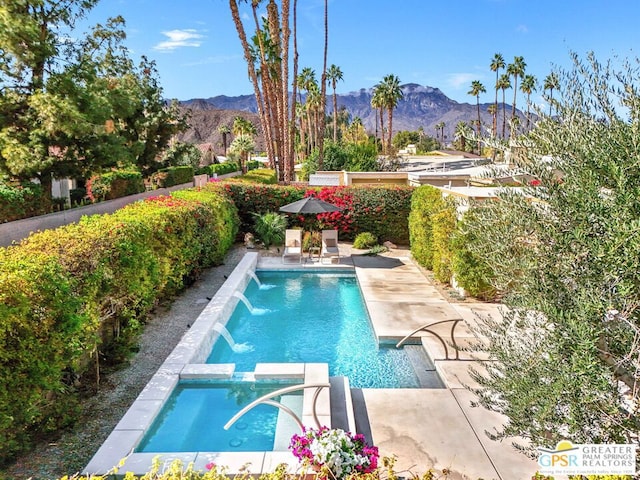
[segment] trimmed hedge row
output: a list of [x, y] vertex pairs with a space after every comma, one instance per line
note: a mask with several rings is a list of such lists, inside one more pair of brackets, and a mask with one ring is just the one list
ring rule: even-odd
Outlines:
[[487, 301], [495, 298], [497, 291], [491, 284], [491, 272], [486, 263], [468, 248], [476, 233], [467, 228], [467, 221], [476, 214], [475, 208], [468, 209], [459, 221], [457, 217], [455, 204], [447, 199], [443, 198], [440, 190], [427, 184], [415, 190], [412, 200], [411, 212], [409, 218], [409, 228], [411, 236], [411, 253], [417, 263], [426, 268], [432, 270], [437, 280], [448, 284], [454, 276], [457, 282], [468, 294]]
[[99, 201], [110, 200], [133, 194], [141, 193], [145, 191], [144, 181], [141, 173], [137, 171], [118, 170], [93, 176], [88, 180], [86, 185], [87, 195], [92, 202]]
[[198, 174], [203, 174], [214, 175], [212, 174], [222, 175], [235, 172], [240, 170], [240, 166], [235, 162], [223, 162], [225, 163], [213, 164], [197, 169], [195, 173]]
[[219, 263], [235, 238], [239, 223], [235, 206], [216, 185], [208, 185], [202, 189], [182, 191], [171, 197], [161, 196], [134, 203], [112, 214], [84, 217], [80, 223], [34, 234], [16, 246], [0, 249], [0, 380], [3, 387], [0, 391], [0, 463], [4, 463], [18, 452], [26, 448], [33, 434], [52, 431], [70, 422], [74, 416], [76, 401], [75, 384], [91, 381], [94, 363], [104, 356], [110, 345], [129, 340], [126, 333], [135, 329], [158, 300], [172, 295], [193, 279], [201, 269]]
[[273, 185], [278, 183], [276, 171], [271, 169], [263, 168], [254, 169], [243, 175], [225, 179], [227, 181], [264, 184], [269, 184]]
[[388, 241], [405, 245], [409, 243], [408, 220], [412, 194], [415, 188], [403, 186], [371, 186], [310, 188], [290, 186], [248, 184], [240, 182], [223, 182], [223, 187], [227, 190], [237, 206], [241, 217], [241, 231], [246, 232], [253, 231], [253, 213], [261, 214], [269, 212], [278, 212], [281, 206], [301, 199], [306, 196], [314, 195], [323, 200], [341, 207], [343, 211], [316, 215], [288, 215], [289, 227], [300, 227], [306, 230], [316, 230], [320, 228], [337, 229], [342, 240], [352, 240], [360, 232], [370, 232], [377, 236], [381, 242]]
[[13, 221], [49, 212], [51, 208], [51, 201], [44, 193], [41, 185], [33, 183], [24, 183], [18, 186], [11, 186], [0, 183], [0, 223]]
[[191, 166], [177, 166], [175, 167], [170, 167], [158, 170], [157, 172], [153, 174], [151, 179], [153, 184], [158, 188], [165, 188], [192, 182], [194, 175], [194, 168]]

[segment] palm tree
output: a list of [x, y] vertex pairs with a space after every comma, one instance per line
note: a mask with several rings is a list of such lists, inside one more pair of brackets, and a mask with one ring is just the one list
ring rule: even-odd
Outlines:
[[[282, 0], [280, 12], [276, 1], [269, 0], [266, 10], [266, 16], [257, 15], [257, 10], [262, 0], [251, 0], [251, 5], [255, 27], [255, 35], [251, 38], [254, 43], [250, 44], [239, 9], [239, 0], [230, 0], [229, 4], [234, 24], [243, 48], [244, 58], [247, 64], [249, 76], [253, 86], [260, 122], [265, 139], [268, 157], [282, 166], [280, 170], [281, 179], [290, 179], [293, 172], [293, 143], [295, 131], [292, 127], [294, 109], [292, 105], [292, 119], [288, 116], [289, 96], [288, 86], [289, 80], [289, 54], [290, 38], [289, 19], [291, 15], [290, 0]], [[297, 70], [297, 49], [293, 57], [294, 75]], [[296, 5], [294, 0], [294, 19]]]
[[222, 124], [218, 126], [218, 131], [222, 136], [222, 141], [223, 145], [224, 155], [226, 158], [227, 152], [227, 135], [232, 132], [229, 126], [225, 124]]
[[506, 89], [508, 89], [512, 87], [509, 74], [505, 74], [507, 73], [501, 75], [496, 86], [498, 88], [502, 90], [502, 110], [503, 114], [502, 135], [503, 140], [505, 138], [506, 130], [506, 106], [505, 93]]
[[251, 121], [239, 116], [235, 117], [232, 129], [233, 134], [237, 136], [244, 135], [255, 135], [257, 132], [256, 128]]
[[471, 89], [468, 94], [476, 97], [477, 105], [477, 121], [476, 125], [477, 127], [478, 143], [477, 141], [478, 155], [481, 151], [481, 144], [480, 140], [481, 132], [481, 122], [479, 100], [479, 95], [482, 93], [486, 93], [486, 89], [482, 83], [478, 80], [474, 80], [471, 85]]
[[308, 67], [304, 67], [296, 80], [300, 88], [300, 103], [302, 103], [302, 91], [304, 90], [307, 92], [305, 104], [305, 108], [308, 138], [308, 144], [307, 153], [310, 153], [313, 147], [313, 143], [315, 139], [313, 132], [309, 99], [311, 92], [314, 88], [317, 90], [317, 83], [315, 77], [315, 71]]
[[559, 88], [559, 78], [555, 72], [552, 72], [544, 78], [543, 90], [549, 90], [550, 94], [549, 96], [550, 100], [549, 105], [550, 111], [549, 115], [552, 116], [553, 96], [553, 90]]
[[530, 96], [532, 92], [536, 91], [536, 87], [537, 81], [534, 75], [528, 74], [523, 77], [522, 82], [520, 88], [523, 93], [527, 95], [527, 113], [526, 111], [527, 119], [527, 129], [529, 129], [530, 123]]
[[514, 98], [512, 106], [512, 116], [511, 120], [514, 121], [516, 114], [516, 101], [518, 86], [518, 76], [522, 77], [524, 75], [526, 64], [522, 56], [516, 56], [513, 63], [509, 64], [507, 68], [507, 74], [514, 76]]
[[499, 78], [499, 70], [505, 68], [506, 64], [505, 65], [504, 57], [499, 53], [495, 53], [490, 65], [490, 70], [496, 72], [495, 98], [494, 105], [495, 105], [493, 118], [492, 131], [492, 135], [493, 137], [497, 136], [497, 123], [498, 101], [498, 93], [499, 87], [497, 86]]
[[329, 68], [327, 74], [327, 78], [331, 83], [332, 88], [333, 92], [333, 141], [337, 143], [337, 103], [336, 86], [337, 82], [343, 80], [343, 73], [339, 67], [333, 64]]
[[309, 67], [304, 67], [298, 76], [297, 83], [300, 88], [299, 97], [300, 95], [299, 102], [302, 103], [302, 90], [309, 91], [312, 84], [317, 84], [315, 77], [315, 71]]
[[463, 121], [459, 121], [456, 125], [454, 133], [454, 139], [458, 142], [460, 146], [460, 150], [466, 151], [466, 137], [469, 135], [470, 129], [469, 125]]
[[388, 127], [387, 150], [390, 150], [393, 131], [392, 125], [393, 119], [393, 111], [398, 104], [399, 100], [403, 98], [403, 93], [400, 86], [400, 79], [396, 75], [390, 74], [384, 77], [380, 85], [382, 89], [382, 97], [384, 106], [387, 110], [388, 118]]
[[255, 144], [253, 139], [251, 135], [244, 133], [242, 133], [235, 138], [232, 142], [230, 146], [230, 150], [239, 154], [241, 170], [243, 174], [247, 172], [247, 162], [249, 158], [249, 153], [255, 149]]
[[310, 136], [311, 138], [310, 151], [319, 146], [319, 135], [324, 135], [320, 130], [320, 124], [319, 113], [322, 106], [320, 89], [316, 83], [312, 83], [309, 87], [309, 89], [305, 105], [307, 111], [307, 115], [309, 119]]
[[376, 113], [376, 140], [378, 137], [377, 133], [378, 121], [378, 115], [379, 117], [381, 142], [383, 153], [385, 152], [384, 131], [384, 126], [383, 113], [384, 105], [383, 92], [379, 83], [373, 89], [371, 100], [371, 106], [375, 109]]
[[436, 136], [438, 139], [438, 135], [437, 134], [439, 130], [440, 132], [440, 140], [443, 147], [444, 147], [444, 129], [446, 125], [444, 121], [441, 121], [435, 125], [436, 131]]

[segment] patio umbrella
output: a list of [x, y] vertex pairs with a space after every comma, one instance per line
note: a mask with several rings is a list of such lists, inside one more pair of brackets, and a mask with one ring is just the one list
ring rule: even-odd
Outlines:
[[286, 213], [307, 214], [317, 214], [341, 211], [342, 208], [314, 197], [306, 197], [301, 200], [282, 206], [279, 210]]
[[343, 210], [342, 208], [314, 197], [306, 197], [301, 200], [284, 205], [279, 209], [281, 212], [297, 214], [318, 214], [336, 212]]

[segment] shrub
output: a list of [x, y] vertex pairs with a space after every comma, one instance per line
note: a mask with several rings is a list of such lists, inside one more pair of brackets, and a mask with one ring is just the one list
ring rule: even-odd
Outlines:
[[302, 228], [309, 231], [323, 229], [337, 229], [341, 239], [353, 239], [357, 233], [369, 231], [381, 239], [404, 245], [409, 243], [408, 219], [413, 188], [404, 186], [374, 186], [309, 188], [290, 186], [262, 185], [239, 182], [224, 182], [223, 186], [229, 193], [241, 214], [241, 230], [246, 232], [251, 230], [253, 223], [250, 212], [263, 213], [270, 211], [277, 211], [281, 206], [301, 199], [305, 196], [312, 195], [342, 208], [342, 211], [315, 215], [289, 215], [289, 226]]
[[485, 300], [492, 300], [497, 294], [497, 290], [492, 284], [493, 273], [491, 267], [483, 256], [473, 251], [470, 247], [476, 244], [477, 229], [468, 227], [478, 221], [476, 209], [470, 208], [458, 223], [455, 231], [452, 236], [451, 244], [452, 248], [452, 269], [457, 283], [470, 295]]
[[440, 190], [430, 185], [423, 185], [415, 190], [411, 201], [411, 205], [409, 217], [409, 228], [411, 251], [414, 259], [422, 266], [428, 269], [433, 269], [433, 253], [434, 249], [433, 238], [433, 216], [447, 207], [442, 197]]
[[263, 163], [259, 161], [255, 160], [252, 160], [247, 162], [247, 171], [256, 170], [256, 169], [260, 169], [263, 167]]
[[188, 183], [193, 181], [194, 171], [193, 166], [177, 166], [175, 167], [170, 167], [159, 170], [152, 175], [152, 183], [158, 188], [164, 188]]
[[49, 213], [51, 206], [50, 200], [44, 193], [41, 185], [29, 182], [25, 182], [17, 186], [9, 186], [0, 182], [0, 222], [7, 222], [42, 214]]
[[87, 195], [92, 202], [114, 199], [129, 195], [140, 193], [145, 191], [143, 178], [141, 173], [137, 171], [113, 171], [104, 174], [96, 175], [90, 178], [87, 183]]
[[451, 238], [455, 230], [456, 222], [456, 211], [453, 205], [449, 202], [445, 202], [446, 206], [440, 211], [432, 216], [433, 259], [433, 271], [436, 279], [444, 283], [450, 283], [452, 274], [452, 257]]
[[[278, 211], [280, 206], [302, 199], [305, 191], [301, 188], [286, 186], [270, 185], [240, 182], [229, 182], [225, 181], [220, 184], [225, 190], [235, 204], [239, 213], [241, 222], [240, 229], [243, 233], [249, 232], [253, 230], [253, 220], [252, 213], [256, 213], [260, 214], [268, 212]], [[289, 224], [293, 226], [300, 226], [294, 217], [288, 216]]]
[[33, 234], [19, 244], [0, 251], [0, 382], [4, 388], [0, 390], [0, 465], [24, 448], [34, 434], [50, 431], [72, 421], [76, 402], [75, 383], [78, 379], [88, 384], [95, 369], [91, 364], [123, 350], [112, 345], [128, 345], [139, 326], [159, 299], [169, 297], [195, 277], [202, 268], [220, 262], [235, 237], [239, 223], [235, 207], [216, 184], [201, 189], [178, 192], [175, 197], [162, 196], [131, 204], [111, 215], [85, 216], [79, 223]]
[[320, 247], [322, 238], [321, 232], [317, 231], [305, 231], [303, 234], [303, 242], [302, 240], [303, 251], [308, 252], [311, 247]]
[[254, 220], [255, 221], [254, 228], [256, 234], [258, 238], [263, 244], [266, 249], [269, 249], [272, 244], [279, 245], [283, 243], [284, 239], [287, 220], [285, 216], [274, 212], [268, 212], [263, 214], [253, 214]]
[[228, 181], [243, 182], [263, 184], [277, 184], [277, 180], [276, 171], [271, 169], [261, 168], [262, 169], [253, 170], [243, 175], [235, 177], [228, 179]]
[[370, 248], [377, 245], [377, 237], [373, 234], [369, 232], [364, 232], [357, 235], [356, 236], [353, 243], [353, 247], [357, 249], [365, 249]]
[[352, 195], [350, 216], [352, 220], [351, 229], [351, 234], [344, 237], [351, 238], [356, 234], [362, 232], [370, 232], [377, 236], [379, 242], [389, 241], [402, 245], [409, 245], [410, 239], [408, 222], [413, 194], [415, 187], [397, 186], [370, 186], [350, 187], [346, 188], [346, 192]]
[[70, 201], [72, 205], [79, 205], [84, 204], [87, 193], [86, 188], [82, 187], [78, 187], [70, 190]]
[[225, 162], [218, 164], [212, 164], [201, 168], [196, 171], [196, 174], [207, 174], [211, 176], [215, 174], [222, 175], [235, 172], [240, 170], [239, 165], [235, 162]]

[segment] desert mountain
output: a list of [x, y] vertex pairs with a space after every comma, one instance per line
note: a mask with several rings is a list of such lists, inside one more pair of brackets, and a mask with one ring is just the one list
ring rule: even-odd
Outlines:
[[[477, 118], [476, 105], [471, 103], [459, 103], [449, 98], [437, 88], [415, 84], [406, 84], [402, 86], [403, 96], [393, 113], [393, 132], [404, 130], [414, 131], [422, 127], [425, 133], [435, 137], [436, 133], [435, 125], [441, 121], [445, 123], [444, 133], [447, 139], [453, 139], [456, 124], [461, 121], [470, 123]], [[252, 120], [255, 125], [259, 125], [254, 95], [247, 95], [232, 97], [222, 95], [205, 99], [193, 99], [180, 102], [181, 107], [190, 114], [190, 129], [181, 136], [180, 140], [195, 143], [212, 143], [218, 152], [222, 143], [222, 136], [217, 132], [218, 125], [225, 124], [231, 126], [236, 115]], [[338, 109], [345, 108], [350, 114], [352, 119], [359, 116], [368, 131], [372, 133], [376, 130], [376, 112], [371, 107], [372, 88], [337, 95]], [[480, 104], [481, 119], [486, 128], [490, 128], [493, 118], [488, 112], [489, 103]], [[328, 114], [332, 114], [333, 104], [332, 94], [328, 90], [327, 107]], [[502, 129], [502, 104], [499, 102], [498, 117], [498, 130]], [[507, 103], [506, 108], [507, 122], [511, 115], [511, 106]], [[519, 110], [518, 116], [525, 117]]]

